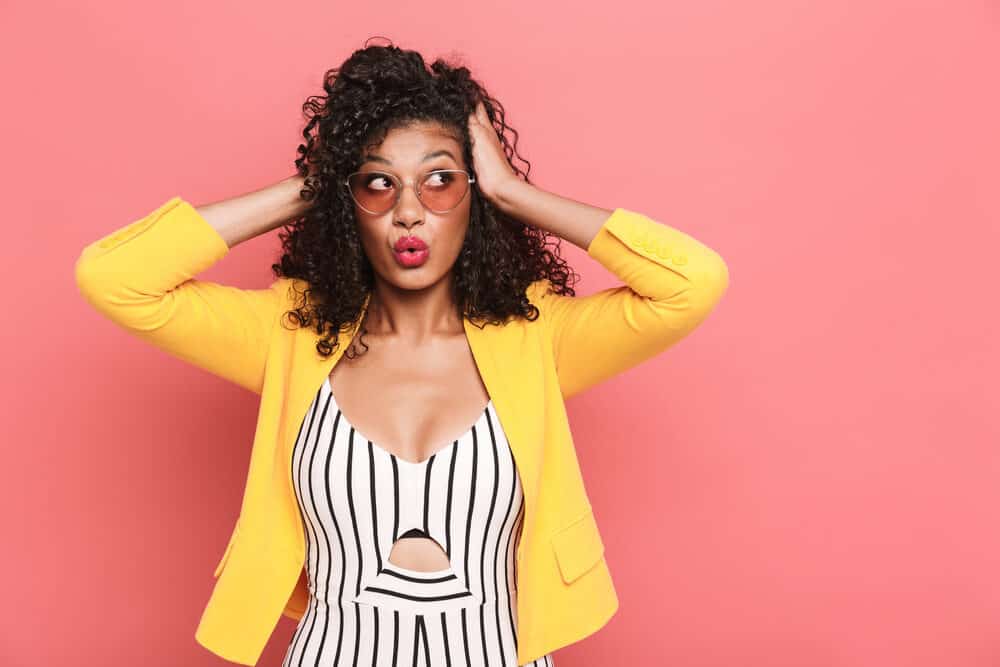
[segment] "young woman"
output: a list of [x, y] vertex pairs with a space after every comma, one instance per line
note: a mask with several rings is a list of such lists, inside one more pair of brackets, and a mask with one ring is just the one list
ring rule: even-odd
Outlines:
[[[464, 69], [438, 60], [428, 69], [418, 52], [374, 45], [357, 51], [327, 77], [325, 98], [311, 98], [296, 175], [258, 191], [197, 208], [177, 195], [144, 217], [84, 248], [75, 270], [82, 294], [100, 313], [163, 350], [262, 395], [243, 506], [216, 572], [217, 582], [196, 632], [198, 642], [229, 661], [255, 665], [282, 612], [298, 621], [284, 665], [553, 665], [552, 652], [597, 631], [619, 606], [573, 446], [563, 400], [661, 352], [692, 331], [716, 305], [728, 285], [728, 267], [716, 252], [677, 229], [625, 209], [602, 209], [538, 189], [512, 164], [502, 107]], [[238, 243], [283, 226], [278, 278], [267, 289], [247, 290], [195, 278]], [[572, 271], [559, 255], [560, 238], [575, 244], [623, 281], [588, 297], [575, 297]]]

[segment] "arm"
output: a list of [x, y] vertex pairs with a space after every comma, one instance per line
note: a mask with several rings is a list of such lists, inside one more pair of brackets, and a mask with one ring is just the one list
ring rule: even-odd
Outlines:
[[583, 297], [570, 297], [547, 292], [547, 280], [535, 284], [532, 301], [537, 304], [549, 330], [558, 377], [564, 397], [571, 396], [659, 354], [694, 330], [710, 313], [726, 291], [729, 280], [728, 267], [719, 254], [687, 234], [634, 212], [619, 207], [612, 212], [553, 195], [519, 180], [509, 182], [497, 198], [511, 215], [572, 241], [620, 279], [623, 284]]
[[120, 327], [172, 355], [259, 394], [262, 390], [264, 367], [271, 328], [284, 309], [288, 281], [280, 278], [265, 289], [243, 289], [193, 278], [228, 254], [232, 246], [276, 227], [300, 213], [307, 204], [300, 199], [301, 178], [291, 177], [262, 190], [198, 208], [176, 195], [145, 216], [86, 246], [75, 263], [75, 280], [82, 295], [93, 308]]

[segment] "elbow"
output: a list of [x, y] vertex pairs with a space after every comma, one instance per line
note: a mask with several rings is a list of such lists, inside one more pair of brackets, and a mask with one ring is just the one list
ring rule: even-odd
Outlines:
[[98, 272], [96, 265], [96, 260], [99, 255], [97, 252], [97, 242], [89, 244], [83, 248], [75, 262], [74, 269], [74, 277], [78, 290], [85, 296], [94, 292]]
[[112, 310], [108, 298], [110, 290], [107, 278], [86, 251], [77, 260], [74, 267], [74, 279], [79, 293], [92, 308], [101, 314], [109, 315]]
[[716, 302], [720, 300], [727, 290], [729, 285], [729, 269], [727, 264], [721, 256], [716, 253], [716, 260], [714, 268], [709, 273], [708, 281], [711, 286], [710, 292], [714, 295]]
[[80, 293], [90, 301], [89, 295], [93, 294], [93, 278], [90, 263], [86, 261], [86, 256], [82, 254], [76, 261], [74, 267], [74, 277], [77, 288]]
[[95, 311], [100, 314], [105, 315], [108, 313], [108, 308], [101, 298], [101, 290], [98, 286], [96, 278], [90, 264], [86, 261], [78, 260], [75, 266], [75, 282], [77, 286], [78, 292], [87, 304]]
[[725, 294], [728, 289], [730, 279], [728, 265], [718, 254], [713, 252], [713, 261], [707, 262], [697, 279], [692, 281], [689, 297], [693, 309], [700, 313], [701, 320], [714, 310]]

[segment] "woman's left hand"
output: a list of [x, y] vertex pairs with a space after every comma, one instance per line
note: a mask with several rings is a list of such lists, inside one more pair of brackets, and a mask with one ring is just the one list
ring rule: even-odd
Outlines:
[[475, 110], [469, 117], [469, 131], [472, 142], [472, 148], [475, 177], [480, 190], [486, 197], [494, 201], [501, 190], [520, 179], [507, 160], [502, 142], [488, 117], [484, 104], [480, 100]]

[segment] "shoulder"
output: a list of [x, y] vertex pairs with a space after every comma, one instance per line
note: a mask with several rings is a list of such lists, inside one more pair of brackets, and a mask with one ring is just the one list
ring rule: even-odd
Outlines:
[[273, 281], [269, 287], [273, 291], [279, 306], [284, 309], [296, 308], [300, 306], [304, 303], [303, 296], [309, 286], [308, 282], [299, 278], [280, 277]]
[[530, 283], [525, 292], [530, 302], [540, 307], [540, 304], [551, 290], [551, 284], [548, 278], [541, 278]]

